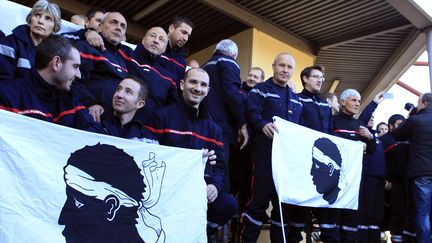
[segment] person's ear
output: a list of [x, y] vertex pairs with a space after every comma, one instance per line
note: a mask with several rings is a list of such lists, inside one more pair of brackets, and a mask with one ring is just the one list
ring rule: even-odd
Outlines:
[[115, 196], [111, 194], [106, 197], [104, 201], [107, 206], [107, 220], [109, 221], [113, 221], [116, 215], [117, 210], [119, 209], [121, 205], [120, 204], [119, 199]]
[[137, 109], [139, 109], [145, 106], [145, 101], [143, 100], [139, 100], [137, 104]]
[[59, 56], [54, 56], [51, 61], [52, 62], [52, 66], [53, 70], [57, 71], [56, 72], [60, 70], [62, 66], [62, 62]]
[[308, 76], [307, 75], [303, 75], [302, 77], [302, 81], [306, 84], [308, 80], [307, 81]]
[[183, 91], [184, 91], [184, 86], [185, 82], [182, 78], [181, 80], [180, 83], [180, 90]]
[[169, 27], [168, 32], [170, 33], [174, 31], [175, 29], [175, 27], [172, 23]]

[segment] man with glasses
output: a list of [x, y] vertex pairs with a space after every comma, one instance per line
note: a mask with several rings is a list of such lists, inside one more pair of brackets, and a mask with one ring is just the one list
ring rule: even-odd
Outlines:
[[[319, 98], [319, 93], [324, 80], [324, 67], [320, 65], [316, 65], [304, 68], [300, 75], [304, 89], [298, 94], [303, 106], [303, 111], [299, 122], [304, 126], [320, 132], [331, 134], [332, 124], [332, 110], [330, 105], [323, 99]], [[319, 220], [321, 231], [321, 239], [325, 242], [339, 242], [339, 235], [336, 223], [337, 220], [334, 211], [338, 209], [319, 208], [313, 213]], [[289, 242], [299, 242], [303, 239], [300, 233], [305, 226], [305, 222], [310, 221], [311, 219], [311, 208], [296, 206], [296, 208], [293, 212], [291, 220], [291, 229], [289, 235]]]

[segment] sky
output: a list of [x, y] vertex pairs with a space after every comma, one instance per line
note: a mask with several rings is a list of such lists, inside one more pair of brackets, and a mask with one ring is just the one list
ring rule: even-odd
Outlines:
[[[405, 89], [396, 84], [386, 92], [393, 96], [387, 99], [380, 103], [374, 114], [375, 126], [380, 122], [386, 122], [391, 115], [396, 114], [401, 114], [407, 117], [408, 113], [404, 108], [405, 104], [409, 102], [417, 106], [418, 97]], [[405, 83], [414, 88], [422, 93], [431, 92], [429, 77], [428, 66], [412, 66], [403, 74], [399, 80]], [[427, 52], [425, 51], [418, 59], [417, 61], [428, 61]]]
[[[374, 114], [375, 126], [380, 122], [387, 122], [389, 117], [394, 114], [401, 114], [407, 117], [408, 113], [404, 108], [405, 104], [408, 102], [417, 105], [418, 97], [405, 89], [396, 84], [387, 91], [393, 97], [386, 99], [381, 103], [379, 105]], [[411, 66], [401, 77], [399, 80], [414, 88], [422, 93], [431, 92], [428, 67], [426, 66]], [[432, 0], [414, 0], [415, 3], [422, 7], [427, 14], [432, 17]], [[428, 62], [428, 56], [426, 50], [418, 59], [417, 61]]]

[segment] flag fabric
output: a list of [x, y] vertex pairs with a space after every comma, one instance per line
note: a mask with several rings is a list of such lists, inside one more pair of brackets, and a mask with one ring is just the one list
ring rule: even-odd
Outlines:
[[202, 151], [147, 144], [141, 142], [85, 132], [0, 110], [0, 242], [112, 242], [206, 242], [206, 218], [207, 202]]
[[363, 146], [362, 142], [348, 140], [316, 131], [282, 119], [278, 117], [274, 117], [274, 122], [279, 131], [273, 137], [272, 158], [272, 164], [273, 178], [278, 195], [281, 202], [302, 206], [356, 209], [358, 208], [358, 200], [362, 169]]

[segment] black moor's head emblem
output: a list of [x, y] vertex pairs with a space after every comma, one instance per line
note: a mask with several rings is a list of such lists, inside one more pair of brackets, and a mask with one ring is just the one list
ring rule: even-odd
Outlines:
[[312, 165], [310, 174], [312, 175], [312, 179], [318, 193], [323, 194], [323, 199], [325, 199], [329, 204], [333, 204], [336, 200], [338, 196], [339, 191], [341, 190], [338, 186], [341, 174], [342, 162], [341, 154], [336, 144], [327, 138], [318, 138], [314, 143], [312, 150]]

